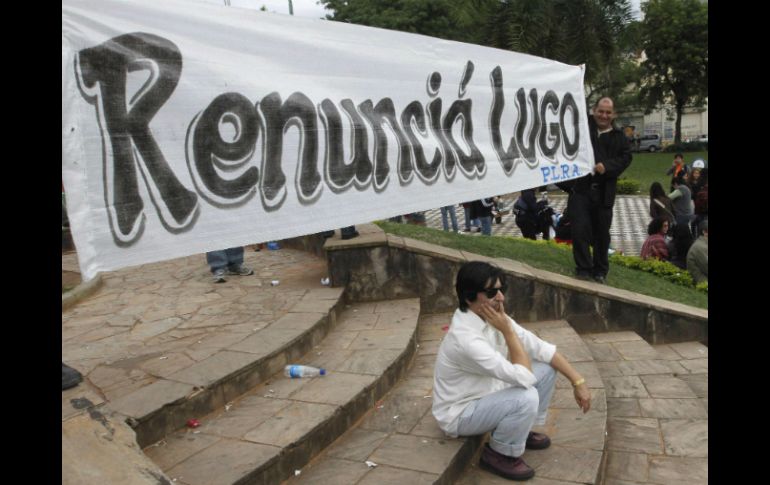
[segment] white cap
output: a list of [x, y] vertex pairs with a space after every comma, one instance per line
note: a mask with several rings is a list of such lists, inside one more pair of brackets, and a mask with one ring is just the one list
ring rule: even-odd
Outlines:
[[693, 161], [692, 167], [701, 169], [705, 167], [705, 163], [704, 160], [700, 159]]

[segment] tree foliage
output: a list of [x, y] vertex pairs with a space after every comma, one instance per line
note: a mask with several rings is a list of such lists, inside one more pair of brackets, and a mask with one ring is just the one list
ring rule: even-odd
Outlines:
[[326, 9], [334, 11], [332, 15], [327, 14], [327, 19], [332, 20], [420, 34], [452, 40], [467, 41], [470, 37], [458, 28], [452, 17], [453, 2], [448, 0], [319, 0]]
[[[587, 69], [585, 76], [589, 99], [607, 95], [617, 97], [628, 83], [629, 71], [634, 71], [626, 54], [634, 50], [632, 46], [622, 40], [633, 39], [625, 33], [632, 23], [631, 9], [629, 0], [487, 0], [484, 11], [491, 12], [487, 17], [482, 44], [535, 55], [574, 65], [583, 63]], [[468, 5], [474, 4], [477, 9], [479, 0], [460, 0], [459, 4], [465, 4], [464, 13], [469, 11]]]
[[328, 19], [411, 32], [505, 49], [551, 59], [573, 65], [582, 64], [586, 66], [586, 82], [589, 100], [607, 95], [618, 98], [629, 82], [638, 80], [637, 66], [629, 59], [629, 53], [638, 51], [638, 45], [633, 45], [634, 33], [629, 0], [339, 0], [320, 0], [323, 5], [334, 12]]
[[644, 17], [641, 30], [642, 44], [646, 58], [642, 63], [643, 76], [640, 97], [648, 112], [662, 103], [673, 105], [676, 113], [675, 143], [681, 143], [681, 118], [685, 106], [704, 106], [708, 93], [708, 3], [697, 0], [650, 0], [642, 6]]

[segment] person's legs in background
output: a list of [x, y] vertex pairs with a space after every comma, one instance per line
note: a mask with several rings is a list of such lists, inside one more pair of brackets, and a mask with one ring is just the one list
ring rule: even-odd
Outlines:
[[225, 250], [228, 258], [228, 274], [233, 275], [245, 276], [253, 274], [253, 270], [249, 267], [243, 264], [244, 258], [244, 248], [241, 246]]
[[244, 250], [242, 246], [221, 250], [211, 251], [206, 253], [206, 259], [214, 278], [214, 283], [221, 283], [226, 281], [225, 274], [244, 276], [253, 274], [253, 270], [243, 264], [244, 256]]
[[442, 224], [443, 230], [448, 232], [449, 230], [448, 213], [448, 207], [441, 207], [440, 210], [441, 214]]
[[214, 250], [206, 253], [206, 259], [214, 278], [214, 283], [226, 282], [225, 276], [228, 263], [228, 258], [226, 250]]
[[605, 283], [609, 268], [609, 253], [611, 237], [610, 230], [613, 214], [612, 208], [607, 208], [597, 205], [592, 211], [593, 233], [593, 269], [592, 276], [598, 282]]
[[571, 221], [572, 242], [573, 256], [576, 266], [576, 276], [581, 279], [592, 279], [593, 275], [593, 261], [590, 251], [590, 247], [592, 240], [592, 226], [590, 205], [590, 201], [587, 195], [572, 192], [569, 196], [568, 204]]
[[449, 206], [445, 206], [440, 208], [442, 220], [442, 226], [444, 231], [449, 231], [449, 222], [451, 219], [451, 223], [453, 232], [458, 232], [458, 226], [455, 208], [454, 204]]
[[470, 232], [471, 230], [471, 223], [470, 210], [471, 210], [469, 206], [463, 205], [464, 217], [464, 231], [466, 232]]
[[447, 206], [449, 213], [450, 218], [453, 232], [458, 232], [459, 229], [458, 224], [455, 205], [450, 205], [452, 206]]
[[486, 216], [484, 217], [480, 217], [479, 220], [481, 224], [481, 231], [482, 235], [491, 236], [492, 234], [492, 216]]

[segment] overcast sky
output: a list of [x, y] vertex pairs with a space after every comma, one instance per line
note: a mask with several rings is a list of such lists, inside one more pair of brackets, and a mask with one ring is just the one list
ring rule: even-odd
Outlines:
[[[229, 0], [230, 5], [246, 8], [260, 9], [264, 4], [268, 11], [284, 14], [289, 14], [288, 0]], [[324, 18], [327, 11], [314, 0], [293, 0], [293, 8], [295, 16], [315, 18]], [[634, 17], [638, 19], [640, 14], [640, 0], [630, 0]], [[206, 0], [211, 2], [224, 4], [226, 0]]]
[[[228, 2], [231, 6], [236, 7], [255, 9], [259, 9], [264, 5], [268, 11], [288, 15], [289, 11], [288, 0], [229, 0]], [[314, 18], [325, 18], [326, 11], [322, 6], [317, 4], [317, 0], [293, 0], [293, 8], [295, 16]], [[217, 3], [221, 5], [226, 4], [225, 0], [204, 0], [210, 3]]]

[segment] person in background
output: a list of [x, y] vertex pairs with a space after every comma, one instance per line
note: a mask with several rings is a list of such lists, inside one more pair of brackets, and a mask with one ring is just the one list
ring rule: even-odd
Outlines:
[[537, 202], [534, 188], [521, 191], [519, 198], [514, 202], [515, 221], [516, 225], [521, 231], [524, 238], [535, 240], [537, 239], [538, 227]]
[[451, 220], [452, 230], [454, 233], [458, 232], [458, 226], [455, 205], [448, 205], [440, 208], [441, 213], [443, 230], [449, 232], [449, 226], [448, 215]]
[[481, 234], [487, 236], [492, 236], [492, 211], [494, 204], [494, 197], [490, 198], [485, 198], [480, 200], [474, 201], [471, 210], [471, 217], [474, 219], [478, 219], [481, 225]]
[[588, 121], [591, 144], [593, 148], [595, 165], [592, 173], [576, 180], [569, 196], [568, 205], [572, 222], [573, 257], [576, 265], [576, 278], [605, 283], [609, 269], [610, 229], [612, 221], [618, 177], [631, 165], [632, 157], [628, 141], [621, 130], [613, 126], [613, 121], [616, 115], [613, 100], [608, 97], [603, 97], [598, 100]]
[[558, 220], [555, 226], [555, 242], [560, 243], [571, 245], [572, 244], [571, 227], [571, 219], [569, 216], [568, 207], [566, 207], [562, 213], [558, 218]]
[[660, 260], [668, 260], [669, 256], [668, 248], [666, 243], [665, 236], [669, 229], [669, 223], [666, 219], [660, 218], [656, 218], [649, 223], [647, 231], [648, 235], [642, 246], [640, 253], [640, 258], [645, 259], [654, 258]]
[[685, 226], [676, 225], [673, 230], [673, 236], [671, 240], [667, 242], [667, 245], [669, 257], [669, 262], [686, 271], [686, 260], [687, 254], [693, 242], [693, 238], [689, 228]]
[[693, 205], [694, 217], [691, 224], [692, 233], [697, 234], [697, 228], [700, 222], [708, 218], [708, 168], [702, 168], [699, 180], [699, 184], [697, 188], [697, 192], [693, 192]]
[[679, 176], [674, 179], [673, 184], [674, 190], [668, 195], [672, 202], [676, 224], [682, 224], [689, 228], [694, 212], [694, 207], [690, 189], [687, 185], [685, 176]]
[[476, 232], [480, 232], [480, 222], [472, 217], [472, 210], [473, 202], [464, 202], [460, 205], [462, 205], [464, 213], [464, 226], [463, 233], [471, 233], [474, 226], [479, 230]]
[[422, 226], [426, 226], [426, 217], [424, 212], [420, 211], [411, 213], [405, 215], [406, 223], [411, 224]]
[[670, 229], [674, 227], [675, 223], [674, 211], [671, 199], [666, 194], [662, 186], [659, 182], [653, 182], [650, 187], [650, 207], [649, 212], [652, 219], [662, 218], [668, 220]]
[[704, 219], [698, 226], [699, 236], [690, 248], [687, 254], [687, 270], [692, 277], [695, 284], [703, 282], [708, 282], [708, 219]]
[[244, 258], [244, 250], [242, 246], [240, 247], [230, 248], [222, 250], [211, 251], [206, 253], [206, 259], [213, 277], [214, 283], [222, 283], [226, 281], [225, 275], [235, 275], [244, 276], [254, 274], [253, 270], [243, 264]]
[[689, 168], [684, 162], [684, 156], [680, 153], [676, 153], [671, 167], [667, 170], [666, 175], [672, 175], [670, 191], [675, 190], [674, 183], [675, 179], [679, 177], [683, 177], [688, 174]]

